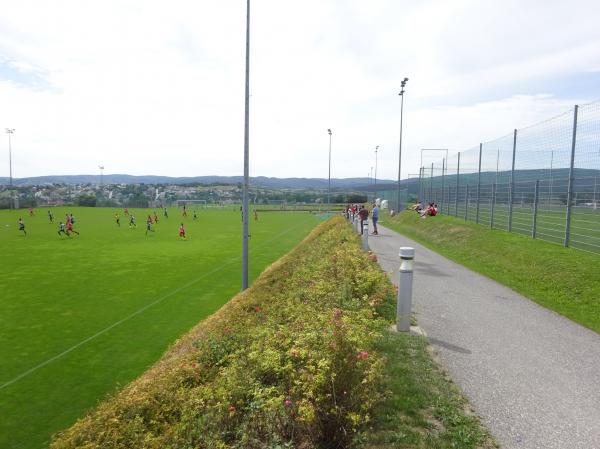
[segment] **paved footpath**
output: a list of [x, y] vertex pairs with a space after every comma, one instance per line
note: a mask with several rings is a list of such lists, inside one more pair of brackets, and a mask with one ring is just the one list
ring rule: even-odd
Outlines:
[[413, 302], [418, 322], [439, 354], [445, 367], [504, 449], [600, 449], [600, 335], [538, 305], [498, 283], [465, 268], [380, 225], [380, 236], [369, 236], [370, 247], [378, 256], [379, 263], [397, 285], [400, 246], [411, 246], [416, 249]]

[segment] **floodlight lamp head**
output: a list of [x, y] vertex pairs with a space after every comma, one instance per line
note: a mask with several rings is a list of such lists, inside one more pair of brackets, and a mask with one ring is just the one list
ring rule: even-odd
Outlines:
[[332, 134], [332, 130], [330, 129], [328, 129], [328, 133], [331, 137]]

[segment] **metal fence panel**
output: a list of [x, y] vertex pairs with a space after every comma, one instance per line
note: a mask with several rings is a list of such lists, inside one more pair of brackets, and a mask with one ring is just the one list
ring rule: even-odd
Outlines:
[[[441, 160], [422, 168], [422, 184], [420, 199], [426, 203], [433, 202], [438, 204], [442, 213], [479, 222], [481, 225], [515, 232], [559, 244], [567, 243], [572, 247], [600, 254], [600, 101], [578, 107], [576, 123], [572, 110], [540, 123], [517, 131], [513, 180], [512, 176], [514, 132], [483, 144], [477, 147], [448, 156], [448, 160]], [[570, 227], [566, 228], [570, 177], [572, 175]], [[574, 169], [570, 173], [571, 155], [574, 131], [576, 136], [574, 151]], [[511, 197], [512, 201], [512, 223], [511, 218]]]

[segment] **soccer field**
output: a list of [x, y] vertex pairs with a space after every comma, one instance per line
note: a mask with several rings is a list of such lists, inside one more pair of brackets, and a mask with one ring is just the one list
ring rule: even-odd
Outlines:
[[[158, 209], [159, 223], [145, 236], [145, 217], [153, 210], [129, 209], [137, 218], [137, 228], [130, 229], [121, 209], [121, 227], [116, 226], [113, 208], [54, 208], [55, 224], [49, 224], [47, 209], [39, 208], [31, 218], [25, 210], [0, 212], [0, 448], [44, 448], [51, 433], [66, 427], [118, 386], [131, 381], [155, 361], [173, 341], [200, 320], [216, 310], [241, 289], [241, 219], [239, 209], [198, 209], [198, 220], [193, 220], [191, 212], [184, 220], [177, 208], [170, 209], [168, 219]], [[266, 212], [250, 222], [250, 276], [253, 280], [268, 265], [290, 250], [318, 223], [316, 217], [310, 213]], [[71, 211], [77, 219], [73, 228], [82, 234], [71, 238], [57, 235], [57, 224]], [[183, 220], [189, 239], [180, 241], [177, 230]], [[17, 221], [20, 216], [25, 221], [27, 236], [18, 231]]]

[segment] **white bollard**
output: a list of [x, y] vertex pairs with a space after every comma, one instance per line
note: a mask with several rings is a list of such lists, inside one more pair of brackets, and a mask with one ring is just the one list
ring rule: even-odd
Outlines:
[[367, 251], [369, 250], [368, 239], [369, 229], [368, 222], [366, 219], [364, 222], [362, 237], [362, 246], [363, 250]]
[[401, 263], [399, 269], [399, 283], [397, 303], [397, 318], [396, 329], [400, 332], [410, 332], [412, 301], [413, 270], [415, 249], [411, 247], [400, 247], [400, 254]]

